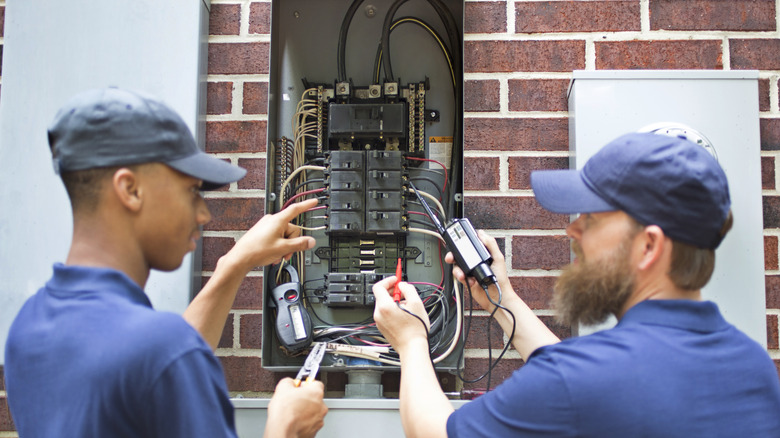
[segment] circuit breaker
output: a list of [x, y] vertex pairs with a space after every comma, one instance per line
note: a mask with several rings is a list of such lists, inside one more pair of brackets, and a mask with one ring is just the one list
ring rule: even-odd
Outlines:
[[286, 266], [267, 268], [264, 274], [264, 306], [262, 333], [262, 366], [275, 370], [293, 370], [300, 366], [310, 342], [328, 342], [337, 353], [325, 355], [323, 370], [398, 369], [398, 357], [381, 336], [373, 321], [373, 283], [394, 274], [400, 262], [405, 280], [416, 287], [425, 304], [431, 324], [429, 339], [432, 359], [439, 370], [456, 370], [461, 344], [462, 291], [443, 258], [446, 250], [419, 198], [424, 196], [441, 222], [462, 215], [462, 44], [463, 2], [450, 0], [417, 0], [369, 3], [358, 0], [288, 0], [272, 2], [271, 70], [269, 96], [266, 212], [275, 212], [303, 199], [318, 198], [318, 205], [294, 220], [304, 234], [315, 237], [316, 247], [294, 256]]

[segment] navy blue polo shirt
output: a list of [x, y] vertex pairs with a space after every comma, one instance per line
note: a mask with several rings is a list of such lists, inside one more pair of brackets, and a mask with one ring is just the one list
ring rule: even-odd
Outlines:
[[141, 288], [117, 270], [57, 265], [53, 276], [46, 285], [27, 301], [11, 326], [5, 352], [5, 380], [9, 407], [20, 437], [78, 436], [83, 437], [235, 437], [234, 416], [220, 363], [200, 335], [180, 315], [155, 311]]
[[768, 437], [780, 434], [780, 380], [775, 365], [762, 347], [724, 320], [715, 304], [711, 302], [650, 300], [639, 303], [628, 311], [615, 328], [536, 349], [525, 365], [494, 390], [461, 407], [448, 418], [447, 427], [448, 437], [558, 436], [573, 437]]

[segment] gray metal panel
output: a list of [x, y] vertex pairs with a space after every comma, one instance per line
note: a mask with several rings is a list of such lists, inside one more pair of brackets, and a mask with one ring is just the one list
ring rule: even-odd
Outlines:
[[758, 89], [758, 71], [575, 71], [569, 98], [570, 124], [570, 148], [576, 154], [571, 167], [580, 168], [600, 147], [623, 133], [634, 131], [655, 122], [679, 122], [697, 129], [712, 141], [720, 163], [728, 177], [735, 225], [716, 252], [716, 267], [711, 281], [703, 290], [703, 298], [715, 301], [727, 319], [762, 345], [766, 347], [764, 264], [763, 259], [763, 218], [762, 214]]
[[[180, 113], [192, 131], [196, 132], [199, 108], [198, 84], [204, 64], [200, 60], [204, 15], [208, 19], [207, 2], [184, 0], [74, 0], [66, 2], [55, 0], [26, 0], [7, 3], [5, 14], [2, 98], [0, 102], [0, 249], [0, 336], [4, 345], [10, 323], [25, 299], [34, 293], [51, 276], [51, 264], [65, 260], [72, 235], [72, 223], [70, 207], [62, 184], [53, 172], [46, 137], [46, 128], [58, 108], [71, 96], [86, 89], [111, 85], [142, 90], [158, 95]], [[193, 258], [188, 256], [179, 270], [167, 274], [153, 272], [147, 284], [147, 292], [157, 308], [181, 311], [189, 301]], [[0, 350], [0, 363], [5, 361]]]
[[[393, 438], [405, 436], [400, 418], [398, 399], [325, 399], [325, 403], [329, 409], [324, 421], [324, 426], [317, 434], [317, 438], [361, 438], [369, 436], [373, 438]], [[250, 399], [236, 398], [231, 400], [235, 408], [236, 426], [239, 438], [260, 436], [265, 427], [267, 419], [267, 409], [270, 399]], [[453, 406], [456, 410], [468, 402], [459, 400], [451, 400]]]

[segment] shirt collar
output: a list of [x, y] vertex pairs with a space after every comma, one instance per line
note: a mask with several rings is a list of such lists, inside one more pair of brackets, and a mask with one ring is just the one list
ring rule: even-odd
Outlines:
[[711, 301], [675, 300], [645, 300], [631, 307], [619, 321], [618, 326], [626, 326], [634, 324], [655, 325], [671, 327], [700, 332], [710, 332], [728, 329], [730, 325], [722, 316], [717, 305]]
[[69, 295], [89, 293], [111, 294], [125, 299], [133, 303], [152, 308], [151, 303], [143, 290], [124, 273], [115, 269], [66, 265], [57, 262], [53, 268], [54, 272], [52, 277], [47, 283], [47, 288], [57, 295]]

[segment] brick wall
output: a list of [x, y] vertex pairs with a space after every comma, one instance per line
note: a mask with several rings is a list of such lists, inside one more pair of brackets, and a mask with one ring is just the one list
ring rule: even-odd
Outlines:
[[[568, 127], [566, 91], [573, 69], [759, 69], [762, 184], [763, 191], [768, 349], [780, 369], [778, 328], [780, 313], [780, 267], [778, 263], [778, 238], [780, 234], [780, 201], [778, 161], [780, 154], [780, 110], [778, 106], [780, 67], [780, 42], [776, 0], [654, 0], [510, 1], [466, 1], [465, 6], [465, 163], [466, 213], [476, 225], [496, 236], [505, 252], [514, 288], [562, 338], [569, 335], [571, 328], [555, 326], [549, 309], [550, 289], [558, 270], [568, 259], [568, 244], [563, 231], [566, 219], [543, 211], [533, 199], [529, 184], [530, 170], [567, 167]], [[215, 219], [204, 232], [203, 279], [207, 282], [220, 255], [263, 213], [264, 204], [270, 29], [270, 1], [211, 0], [208, 75], [207, 150], [250, 170], [245, 179], [207, 198]], [[223, 363], [231, 393], [269, 396], [281, 375], [260, 368], [260, 327], [263, 308], [261, 270], [256, 270], [243, 282], [217, 351]], [[484, 371], [487, 363], [486, 313], [477, 311], [466, 354], [466, 377], [473, 377]], [[494, 385], [523, 363], [512, 351], [494, 372]], [[14, 430], [0, 379], [0, 437]], [[324, 375], [330, 396], [342, 392], [346, 378], [341, 372]], [[398, 391], [397, 375], [387, 372], [383, 382], [388, 394]], [[5, 1], [0, 0], [0, 57], [1, 61]], [[439, 378], [448, 392], [458, 387], [452, 375]], [[501, 348], [494, 338], [492, 349]], [[477, 388], [484, 383], [464, 387]]]
[[[476, 227], [488, 230], [504, 248], [514, 288], [562, 338], [570, 335], [572, 329], [555, 325], [549, 305], [552, 285], [560, 267], [569, 260], [569, 244], [563, 230], [567, 218], [546, 212], [534, 201], [529, 182], [530, 170], [566, 168], [568, 164], [568, 119], [566, 91], [574, 69], [760, 69], [761, 156], [764, 203], [768, 348], [780, 370], [777, 321], [780, 314], [780, 269], [778, 265], [778, 237], [780, 233], [780, 194], [776, 177], [780, 144], [780, 115], [778, 107], [778, 78], [780, 71], [780, 38], [775, 0], [657, 0], [511, 1], [465, 1], [465, 115], [464, 126], [466, 213]], [[263, 210], [270, 30], [270, 1], [212, 0], [209, 52], [207, 150], [250, 169], [247, 179], [207, 199], [216, 217], [204, 236], [204, 279], [208, 279], [216, 260]], [[281, 375], [260, 368], [261, 278], [258, 270], [242, 287], [217, 352], [224, 364], [230, 391], [249, 395], [269, 395]], [[477, 310], [466, 352], [466, 378], [480, 375], [487, 367], [486, 313]], [[523, 362], [513, 350], [493, 373], [493, 384], [501, 381]], [[345, 382], [344, 374], [330, 373], [323, 376], [330, 396], [339, 396]], [[383, 381], [388, 395], [398, 390], [398, 374], [386, 373]], [[461, 389], [452, 376], [441, 376], [446, 391]], [[494, 337], [491, 347], [496, 352], [501, 346]], [[484, 382], [462, 387], [480, 389]]]

